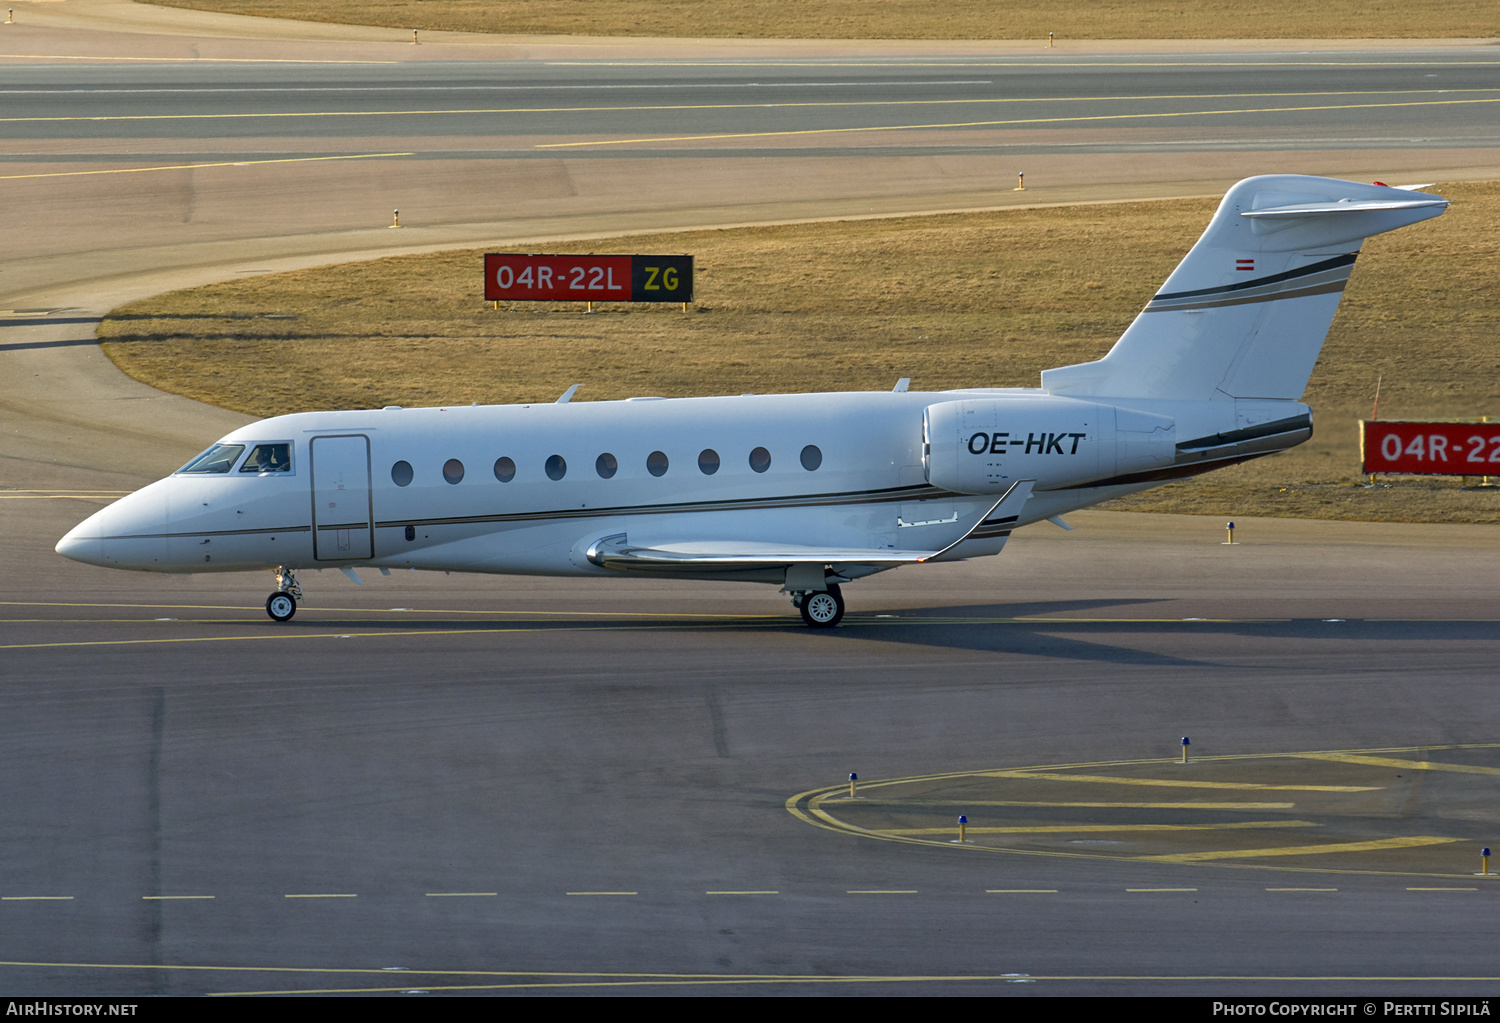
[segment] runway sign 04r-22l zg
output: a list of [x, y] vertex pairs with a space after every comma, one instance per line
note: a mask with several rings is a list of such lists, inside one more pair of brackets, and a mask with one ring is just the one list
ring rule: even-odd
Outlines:
[[558, 301], [687, 302], [693, 299], [693, 257], [689, 255], [657, 256], [629, 255], [545, 255], [485, 254], [485, 301]]
[[1465, 476], [1500, 475], [1500, 423], [1361, 421], [1361, 445], [1364, 474], [1411, 474]]

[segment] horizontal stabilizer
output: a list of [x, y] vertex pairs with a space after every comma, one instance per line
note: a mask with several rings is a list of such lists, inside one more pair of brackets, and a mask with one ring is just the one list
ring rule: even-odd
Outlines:
[[1345, 200], [1296, 204], [1247, 211], [1240, 213], [1241, 217], [1258, 218], [1277, 218], [1392, 210], [1416, 209], [1447, 206], [1449, 201], [1436, 196], [1429, 199], [1413, 200], [1369, 200], [1363, 201]]

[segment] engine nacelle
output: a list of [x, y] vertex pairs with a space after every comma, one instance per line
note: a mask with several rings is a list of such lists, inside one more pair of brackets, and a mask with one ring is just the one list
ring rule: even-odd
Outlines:
[[1117, 476], [1173, 465], [1176, 457], [1175, 422], [1169, 417], [1064, 397], [1005, 397], [944, 402], [930, 406], [924, 411], [923, 458], [926, 480], [934, 486], [962, 494], [1001, 494], [1017, 479], [1036, 479], [1041, 489], [1105, 481]]

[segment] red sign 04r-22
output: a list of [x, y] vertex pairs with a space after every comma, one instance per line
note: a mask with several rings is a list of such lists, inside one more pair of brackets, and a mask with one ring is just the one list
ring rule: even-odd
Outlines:
[[1500, 475], [1500, 423], [1407, 422], [1395, 421], [1361, 421], [1362, 471], [1367, 474], [1408, 474], [1473, 476]]
[[693, 297], [693, 256], [485, 254], [485, 301], [689, 302]]

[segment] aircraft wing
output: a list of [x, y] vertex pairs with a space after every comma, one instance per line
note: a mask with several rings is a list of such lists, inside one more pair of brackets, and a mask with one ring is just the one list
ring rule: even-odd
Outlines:
[[586, 550], [586, 559], [597, 566], [619, 570], [675, 570], [726, 571], [784, 567], [802, 564], [831, 565], [840, 564], [890, 567], [933, 560], [970, 539], [990, 539], [1009, 535], [1036, 481], [1028, 480], [1015, 482], [974, 524], [961, 538], [938, 550], [907, 550], [888, 548], [846, 548], [734, 540], [703, 540], [654, 542], [648, 545], [631, 543], [624, 532], [594, 541]]

